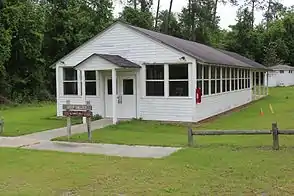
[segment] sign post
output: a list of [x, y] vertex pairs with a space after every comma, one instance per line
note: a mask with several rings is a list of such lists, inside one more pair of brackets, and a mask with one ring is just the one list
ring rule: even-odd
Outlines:
[[87, 119], [87, 123], [88, 139], [91, 140], [91, 126], [90, 128], [92, 113], [92, 107], [90, 103], [90, 101], [87, 101], [86, 105], [78, 105], [70, 104], [70, 101], [68, 100], [67, 99], [66, 104], [63, 105], [63, 115], [67, 117], [67, 126], [68, 140], [70, 139], [71, 135], [71, 125], [72, 125], [71, 121], [71, 117], [75, 116], [82, 117], [86, 117]]

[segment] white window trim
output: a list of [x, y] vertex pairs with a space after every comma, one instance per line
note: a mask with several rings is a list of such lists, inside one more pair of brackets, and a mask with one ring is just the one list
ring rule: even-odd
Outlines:
[[[87, 82], [90, 83], [94, 83], [95, 81], [96, 85], [96, 95], [87, 95], [87, 94], [84, 96], [89, 97], [99, 97], [99, 72], [94, 70], [85, 70], [85, 72], [90, 71], [95, 71], [95, 80], [87, 80], [85, 77], [85, 89], [86, 87]], [[86, 94], [86, 91], [85, 92]]]
[[[164, 78], [162, 79], [147, 79], [147, 67], [150, 65], [148, 64], [147, 64], [143, 66], [145, 67], [144, 68], [143, 72], [144, 72], [143, 74], [145, 79], [144, 84], [144, 98], [162, 98], [166, 97], [165, 92], [166, 94], [166, 87], [165, 89], [166, 84], [165, 83], [166, 83], [165, 79], [166, 71], [166, 64], [150, 64], [152, 66], [154, 65], [155, 66], [164, 66]], [[147, 82], [164, 82], [164, 94], [163, 96], [148, 96], [147, 93]]]
[[[76, 71], [77, 75], [77, 79], [75, 80], [65, 80], [65, 74], [64, 70], [67, 69], [72, 68], [70, 67], [62, 67], [61, 70], [62, 68], [61, 76], [62, 80], [61, 78], [62, 82], [62, 91], [61, 95], [65, 97], [77, 97], [81, 96], [79, 94], [79, 77], [77, 69]], [[77, 83], [77, 94], [65, 94], [64, 91], [65, 87], [64, 89], [64, 83]]]
[[[181, 63], [186, 66], [187, 66], [188, 74], [188, 78], [186, 79], [169, 79], [169, 69], [170, 65], [178, 65], [176, 64], [165, 64], [165, 71], [166, 75], [165, 73], [166, 78], [165, 79], [167, 80], [167, 84], [165, 85], [167, 88], [167, 92], [166, 90], [167, 94], [166, 97], [173, 98], [187, 98], [187, 97], [191, 98], [190, 94], [189, 92], [191, 87], [190, 87], [191, 82], [190, 82], [191, 80], [189, 76], [191, 71], [190, 71], [191, 69], [189, 67], [190, 64], [186, 63]], [[170, 92], [169, 85], [170, 82], [174, 82], [172, 81], [179, 82], [188, 82], [188, 95], [186, 96], [170, 96]]]

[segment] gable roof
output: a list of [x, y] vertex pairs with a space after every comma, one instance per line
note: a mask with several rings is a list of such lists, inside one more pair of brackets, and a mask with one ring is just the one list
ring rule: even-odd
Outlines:
[[130, 61], [118, 55], [101, 54], [94, 53], [79, 63], [74, 67], [76, 67], [80, 65], [87, 60], [93, 57], [93, 56], [97, 56], [116, 65], [123, 68], [141, 68], [141, 66]]
[[286, 65], [279, 64], [279, 65], [274, 66], [270, 67], [270, 69], [275, 70], [294, 70], [294, 67]]
[[241, 61], [254, 67], [258, 69], [269, 69], [269, 68], [261, 64], [246, 57], [234, 52], [224, 50], [218, 49], [222, 52], [228, 55]]
[[[233, 66], [250, 68], [261, 69], [260, 65], [257, 66], [254, 61], [250, 60], [251, 63], [246, 62], [244, 59], [240, 60], [241, 58], [237, 59], [237, 57], [235, 57], [212, 47], [202, 44], [195, 42], [182, 39], [161, 33], [141, 28], [133, 26], [121, 21], [117, 21], [111, 25], [103, 31], [92, 38], [60, 59], [49, 67], [54, 68], [57, 62], [60, 61], [71, 54], [78, 49], [83, 46], [95, 39], [100, 35], [115, 25], [118, 24], [124, 25], [124, 26], [150, 38], [156, 41], [164, 44], [188, 55], [203, 63], [218, 65], [223, 66]], [[247, 58], [240, 55], [243, 58]]]
[[140, 33], [145, 35], [154, 40], [162, 43], [166, 45], [184, 53], [195, 58], [196, 59], [204, 63], [220, 65], [231, 65], [241, 67], [255, 68], [254, 67], [250, 65], [221, 52], [221, 51], [218, 50], [209, 46], [195, 42], [186, 40], [157, 32], [141, 28], [122, 23], [125, 26], [135, 30]]

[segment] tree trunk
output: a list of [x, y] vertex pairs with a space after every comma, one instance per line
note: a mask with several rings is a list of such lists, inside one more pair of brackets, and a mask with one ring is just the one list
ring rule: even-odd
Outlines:
[[192, 16], [191, 11], [192, 9], [191, 0], [189, 0], [188, 4], [189, 14], [190, 19], [188, 32], [189, 34], [189, 40], [191, 40], [192, 36]]
[[135, 11], [137, 8], [137, 0], [133, 0], [134, 6]]
[[196, 7], [195, 9], [196, 4], [195, 0], [191, 0], [193, 1], [192, 4], [191, 9], [192, 7], [191, 14], [191, 20], [192, 28], [191, 33], [192, 33], [191, 35], [192, 41], [196, 41], [196, 37], [195, 26], [195, 11]]
[[254, 26], [254, 18], [255, 4], [255, 0], [252, 0], [252, 14], [251, 12], [252, 16], [252, 24], [251, 25], [253, 30]]
[[213, 13], [213, 24], [215, 24], [216, 20], [217, 9], [218, 5], [218, 0], [215, 0], [214, 8]]
[[272, 1], [273, 0], [268, 0], [268, 6], [267, 11], [266, 22], [267, 30], [269, 28], [270, 18], [270, 12]]
[[167, 19], [165, 29], [166, 34], [170, 33], [169, 32], [169, 25], [170, 21], [171, 13], [172, 8], [173, 0], [170, 0], [170, 5]]
[[158, 25], [158, 21], [160, 6], [160, 0], [158, 0], [157, 11], [156, 12], [155, 25], [155, 29], [156, 31]]

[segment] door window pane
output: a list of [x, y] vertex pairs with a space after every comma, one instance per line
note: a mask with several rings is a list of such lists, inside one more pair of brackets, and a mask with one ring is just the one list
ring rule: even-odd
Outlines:
[[108, 79], [107, 82], [107, 87], [108, 95], [112, 95], [112, 79]]
[[132, 95], [134, 94], [133, 89], [133, 79], [124, 79], [123, 82], [123, 95]]

